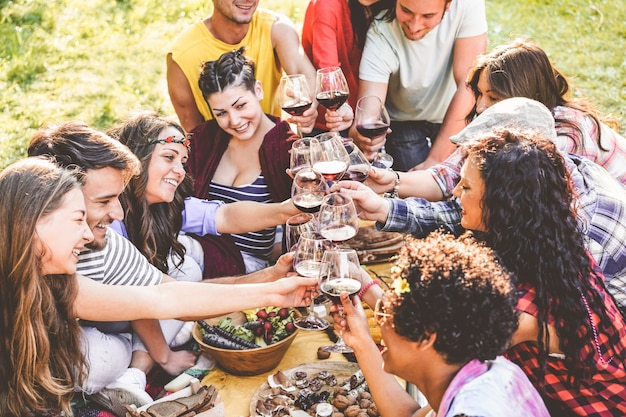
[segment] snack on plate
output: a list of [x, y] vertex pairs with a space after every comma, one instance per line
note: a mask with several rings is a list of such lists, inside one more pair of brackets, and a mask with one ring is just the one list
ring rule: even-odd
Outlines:
[[168, 401], [166, 400], [157, 402], [147, 407], [146, 411], [138, 411], [136, 407], [126, 406], [126, 417], [191, 417], [214, 407], [217, 396], [217, 389], [212, 385], [208, 386], [202, 386], [196, 393], [186, 397], [183, 397]]

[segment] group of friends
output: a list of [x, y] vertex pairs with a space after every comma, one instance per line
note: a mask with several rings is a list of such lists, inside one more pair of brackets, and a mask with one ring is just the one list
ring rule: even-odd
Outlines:
[[[289, 149], [296, 136], [287, 122], [297, 123], [310, 136], [329, 129], [348, 135], [371, 158], [383, 147], [394, 157], [394, 171], [372, 168], [367, 182], [339, 181], [331, 190], [351, 196], [364, 220], [374, 220], [379, 229], [412, 234], [392, 269], [393, 287], [385, 292], [365, 271], [362, 275], [362, 298], [342, 296], [346, 317], [335, 324], [355, 353], [381, 416], [436, 416], [616, 416], [626, 414], [626, 188], [626, 142], [614, 125], [581, 99], [571, 99], [568, 79], [553, 66], [544, 50], [528, 40], [516, 40], [488, 51], [484, 0], [310, 0], [300, 37], [288, 18], [258, 7], [257, 0], [213, 0], [213, 14], [179, 34], [167, 55], [168, 91], [180, 123], [151, 111], [138, 112], [103, 133], [77, 121], [45, 125], [29, 140], [28, 157], [5, 168], [0, 175], [1, 215], [0, 286], [1, 323], [0, 414], [10, 416], [69, 416], [74, 392], [82, 393], [122, 417], [125, 404], [143, 405], [153, 400], [145, 391], [146, 373], [156, 364], [174, 376], [195, 364], [197, 354], [174, 347], [189, 340], [187, 321], [260, 306], [304, 306], [315, 293], [316, 279], [293, 276], [291, 256], [278, 241], [276, 228], [299, 211], [290, 201]], [[282, 120], [275, 94], [281, 74], [304, 74], [314, 86], [316, 67], [341, 66], [351, 88], [349, 102], [335, 111], [325, 111], [315, 103], [301, 115]], [[378, 95], [391, 115], [391, 128], [379, 138], [363, 138], [354, 127], [354, 108], [359, 97]], [[361, 301], [373, 308], [383, 336], [383, 354], [371, 339]], [[415, 385], [428, 401], [422, 405], [397, 384], [394, 374]], [[380, 197], [392, 189], [398, 197]]]

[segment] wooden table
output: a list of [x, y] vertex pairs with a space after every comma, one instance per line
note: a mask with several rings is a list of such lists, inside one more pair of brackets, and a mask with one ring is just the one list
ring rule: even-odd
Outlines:
[[[317, 348], [321, 346], [332, 344], [325, 331], [305, 331], [301, 330], [280, 363], [277, 368], [265, 373], [254, 376], [237, 376], [229, 374], [217, 367], [213, 370], [202, 380], [202, 384], [207, 385], [213, 384], [218, 389], [219, 395], [224, 404], [226, 411], [226, 417], [250, 416], [250, 401], [257, 389], [267, 380], [267, 376], [283, 369], [288, 369], [304, 363], [317, 362], [324, 362], [317, 359]], [[348, 361], [342, 354], [332, 353], [328, 361]]]

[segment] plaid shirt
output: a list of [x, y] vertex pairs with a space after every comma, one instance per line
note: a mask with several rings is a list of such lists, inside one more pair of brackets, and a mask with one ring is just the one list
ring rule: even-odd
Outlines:
[[[568, 373], [564, 360], [556, 355], [550, 355], [547, 360], [544, 381], [539, 381], [538, 374], [539, 370], [538, 349], [536, 344], [528, 342], [521, 343], [508, 349], [505, 356], [522, 368], [536, 388], [542, 393], [553, 415], [561, 415], [565, 411], [583, 416], [626, 416], [626, 374], [625, 365], [622, 359], [626, 357], [626, 325], [621, 314], [596, 277], [592, 277], [592, 282], [597, 291], [603, 296], [608, 316], [612, 326], [602, 328], [597, 325], [601, 320], [594, 312], [591, 324], [597, 334], [597, 345], [592, 335], [581, 350], [579, 357], [593, 356], [595, 365], [589, 372], [589, 376], [581, 380], [578, 387], [573, 386], [568, 379]], [[535, 303], [536, 291], [530, 284], [521, 284], [518, 288], [519, 299], [517, 309], [536, 317], [538, 308]], [[617, 345], [609, 345], [608, 332], [619, 334], [621, 342]], [[554, 318], [549, 316], [549, 322], [554, 324]]]
[[[626, 185], [626, 139], [604, 124], [600, 123], [602, 147], [608, 151], [600, 150], [597, 142], [598, 132], [598, 126], [590, 116], [579, 110], [563, 106], [558, 106], [551, 110], [556, 120], [555, 125], [557, 136], [556, 146], [563, 152], [573, 153], [587, 158], [606, 169], [617, 180]], [[574, 123], [574, 126], [560, 121], [564, 120]]]
[[[563, 154], [565, 163], [571, 174], [575, 191], [577, 195], [577, 210], [580, 226], [585, 238], [586, 247], [603, 271], [607, 288], [615, 298], [620, 308], [626, 310], [626, 189], [611, 177], [604, 169], [584, 158], [573, 154]], [[389, 217], [382, 230], [407, 232], [422, 236], [437, 228], [434, 222], [458, 234], [460, 229], [460, 209], [457, 202], [453, 200], [439, 203], [431, 203], [422, 199], [407, 198], [404, 202], [392, 199]], [[429, 169], [435, 180], [441, 188], [445, 196], [450, 196], [460, 177], [460, 168], [463, 162], [461, 152], [457, 149], [445, 162]], [[410, 219], [403, 218], [410, 215]]]

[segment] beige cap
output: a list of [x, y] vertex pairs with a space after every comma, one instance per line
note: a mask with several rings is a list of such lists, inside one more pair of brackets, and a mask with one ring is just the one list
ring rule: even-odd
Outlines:
[[550, 111], [540, 102], [530, 99], [522, 97], [516, 97], [500, 101], [491, 106], [479, 115], [468, 125], [457, 134], [450, 137], [452, 143], [460, 145], [482, 134], [491, 132], [495, 128], [514, 128], [518, 130], [534, 130], [544, 137], [554, 142], [556, 141], [555, 121]]

